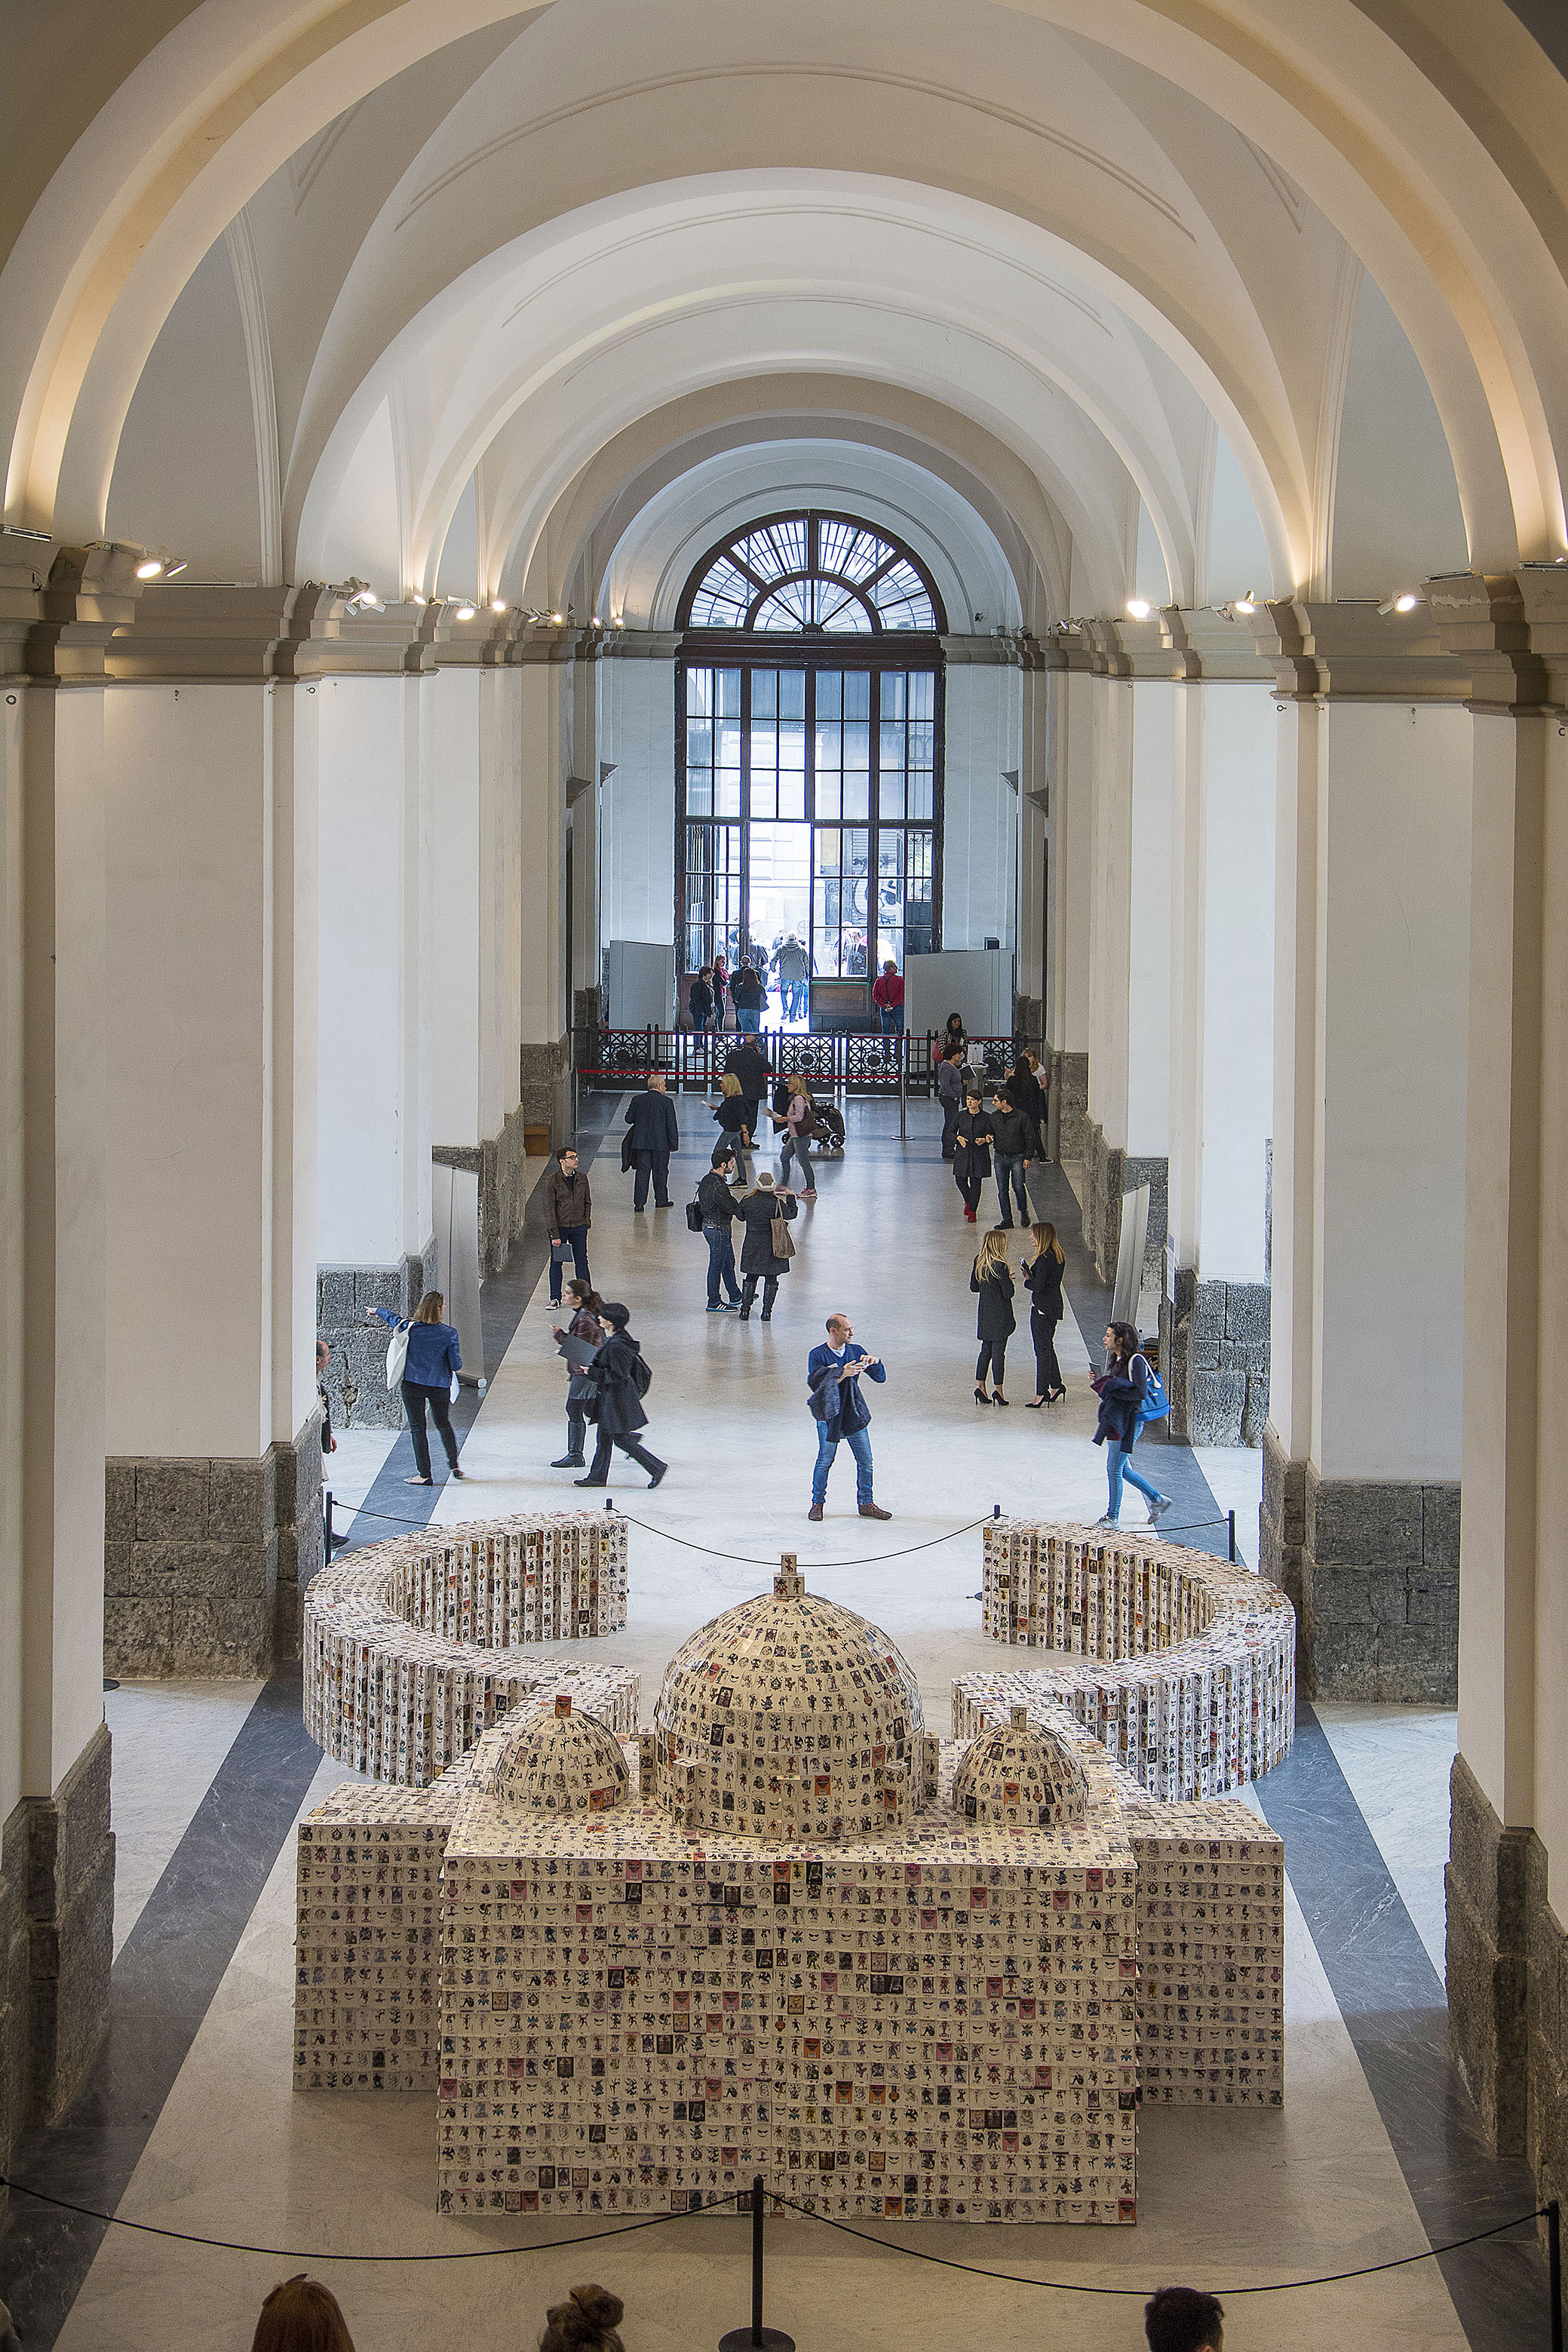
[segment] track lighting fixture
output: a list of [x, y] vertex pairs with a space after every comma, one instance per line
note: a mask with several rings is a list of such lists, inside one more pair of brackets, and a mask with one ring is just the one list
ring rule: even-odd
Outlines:
[[492, 599], [490, 603], [490, 610], [497, 614], [504, 614], [509, 607], [505, 600], [497, 596]]
[[564, 616], [560, 611], [555, 611], [549, 615], [552, 625], [559, 626], [563, 624]]
[[461, 621], [470, 620], [476, 616], [476, 607], [473, 602], [464, 601], [455, 606], [455, 617]]
[[1136, 595], [1127, 598], [1125, 604], [1126, 614], [1134, 621], [1143, 621], [1148, 618], [1153, 609], [1150, 600]]
[[1395, 592], [1378, 604], [1377, 611], [1382, 617], [1394, 613], [1406, 614], [1414, 610], [1422, 600], [1416, 592], [1407, 589]]
[[161, 577], [172, 578], [186, 570], [186, 559], [173, 557], [166, 547], [162, 547], [155, 553], [149, 553], [135, 566], [135, 575], [140, 581], [148, 582]]
[[622, 629], [625, 625], [623, 615], [618, 613], [612, 616], [612, 626], [617, 629]]
[[1245, 616], [1254, 614], [1258, 608], [1258, 602], [1254, 590], [1249, 587], [1243, 596], [1233, 599], [1231, 608], [1234, 614]]

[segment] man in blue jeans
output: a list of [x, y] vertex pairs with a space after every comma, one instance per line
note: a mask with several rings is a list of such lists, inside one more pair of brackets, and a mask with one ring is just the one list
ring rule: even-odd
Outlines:
[[892, 1513], [876, 1506], [873, 1493], [873, 1457], [868, 1433], [870, 1413], [859, 1389], [861, 1374], [881, 1384], [886, 1377], [883, 1362], [852, 1345], [852, 1328], [847, 1317], [837, 1313], [827, 1319], [828, 1344], [814, 1348], [807, 1365], [810, 1409], [818, 1423], [818, 1454], [812, 1483], [811, 1521], [822, 1520], [828, 1478], [841, 1439], [848, 1443], [856, 1464], [858, 1508], [861, 1517], [888, 1520]]

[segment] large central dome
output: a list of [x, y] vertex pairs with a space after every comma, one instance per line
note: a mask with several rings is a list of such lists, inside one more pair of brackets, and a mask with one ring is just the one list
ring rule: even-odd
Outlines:
[[789, 1556], [772, 1591], [715, 1619], [685, 1643], [668, 1667], [654, 1716], [654, 1770], [657, 1791], [686, 1827], [809, 1843], [858, 1838], [900, 1829], [920, 1810], [923, 1793], [921, 1708], [915, 1676], [887, 1634], [855, 1613], [808, 1594]]

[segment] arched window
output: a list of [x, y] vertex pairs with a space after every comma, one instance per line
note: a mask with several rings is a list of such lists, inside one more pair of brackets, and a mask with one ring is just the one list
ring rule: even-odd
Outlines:
[[939, 946], [943, 679], [939, 637], [947, 625], [935, 584], [915, 554], [852, 516], [808, 512], [768, 516], [711, 550], [691, 574], [677, 611], [685, 639], [677, 669], [676, 924], [683, 971], [759, 950], [768, 968], [768, 1023], [804, 1027], [810, 1014], [853, 1015], [881, 964]]

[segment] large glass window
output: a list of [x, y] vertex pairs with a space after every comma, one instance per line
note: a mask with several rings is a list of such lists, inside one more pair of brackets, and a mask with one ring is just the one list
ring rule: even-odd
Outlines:
[[942, 679], [937, 632], [946, 625], [934, 587], [913, 556], [868, 526], [845, 517], [810, 514], [768, 518], [707, 555], [689, 581], [681, 610], [688, 630], [679, 674], [677, 864], [683, 969], [693, 972], [721, 952], [733, 964], [748, 949], [762, 950], [772, 984], [768, 1018], [805, 1025], [808, 992], [780, 987], [774, 962], [783, 953], [785, 972], [803, 961], [784, 952], [797, 941], [813, 979], [857, 980], [939, 945]]

